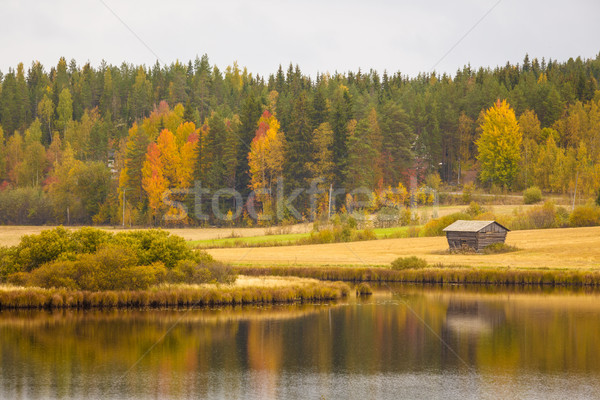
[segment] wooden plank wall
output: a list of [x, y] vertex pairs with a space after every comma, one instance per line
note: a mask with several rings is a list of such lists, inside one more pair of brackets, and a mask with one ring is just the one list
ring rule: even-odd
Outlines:
[[472, 232], [447, 232], [447, 239], [450, 249], [461, 248], [464, 246], [468, 246], [478, 251], [482, 250], [487, 246], [494, 243], [505, 242], [507, 232], [503, 229], [495, 224], [493, 224], [487, 232], [483, 231], [478, 233]]

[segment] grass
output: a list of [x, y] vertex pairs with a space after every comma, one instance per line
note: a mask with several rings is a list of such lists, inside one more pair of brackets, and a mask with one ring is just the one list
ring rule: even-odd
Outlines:
[[[296, 233], [273, 235], [232, 238], [227, 238], [189, 241], [188, 244], [194, 248], [199, 249], [226, 248], [270, 247], [299, 245], [303, 245], [302, 240], [310, 238], [310, 232], [304, 233]], [[379, 239], [403, 237], [408, 237], [409, 226], [404, 227], [384, 228], [373, 229], [375, 236]]]
[[348, 296], [350, 290], [349, 286], [341, 282], [322, 282], [312, 279], [303, 279], [291, 277], [281, 278], [277, 277], [259, 278], [254, 277], [248, 278], [241, 277], [235, 285], [160, 285], [147, 290], [129, 291], [108, 291], [94, 292], [52, 288], [46, 289], [34, 287], [0, 286], [0, 309], [31, 308], [42, 308], [46, 309], [59, 308], [156, 308], [225, 305], [288, 303], [308, 301], [333, 300]]
[[359, 242], [264, 248], [240, 249], [215, 249], [207, 250], [215, 259], [239, 265], [306, 265], [315, 266], [338, 265], [388, 265], [399, 257], [416, 256], [424, 259], [430, 264], [441, 263], [445, 265], [469, 265], [475, 267], [504, 267], [534, 269], [536, 268], [600, 270], [600, 226], [586, 228], [570, 228], [514, 231], [508, 233], [507, 244], [522, 249], [511, 253], [485, 255], [479, 254], [450, 254], [446, 252], [448, 245], [445, 237], [428, 237], [393, 239]]
[[427, 268], [395, 270], [389, 268], [349, 267], [241, 267], [240, 271], [246, 275], [261, 276], [293, 276], [325, 280], [359, 282], [390, 282], [432, 284], [473, 284], [496, 285], [514, 285], [587, 286], [600, 287], [600, 271], [572, 270], [522, 269], [500, 268], [477, 268], [465, 266], [444, 266], [440, 264]]
[[[171, 233], [182, 237], [188, 241], [199, 241], [221, 239], [225, 239], [232, 236], [240, 237], [278, 236], [269, 234], [281, 230], [273, 227], [262, 227], [240, 228], [235, 228], [184, 228], [164, 229]], [[23, 235], [39, 234], [41, 231], [54, 228], [56, 226], [0, 226], [0, 245], [5, 246], [17, 245]], [[312, 224], [299, 224], [285, 227], [285, 231], [289, 231], [290, 234], [311, 232], [312, 228]], [[97, 227], [114, 233], [123, 231], [122, 227]], [[68, 229], [77, 229], [81, 227], [65, 227]]]

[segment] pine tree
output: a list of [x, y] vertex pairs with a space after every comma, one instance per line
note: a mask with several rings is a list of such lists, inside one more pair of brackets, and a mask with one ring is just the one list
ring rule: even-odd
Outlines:
[[381, 153], [382, 145], [382, 137], [380, 128], [377, 119], [377, 113], [373, 108], [367, 116], [359, 121], [356, 125], [348, 139], [348, 163], [347, 170], [345, 175], [347, 180], [346, 185], [347, 188], [354, 188], [363, 187], [372, 190], [381, 185], [383, 177]]
[[251, 92], [242, 105], [240, 116], [240, 124], [238, 132], [237, 161], [235, 188], [245, 194], [248, 189], [250, 180], [247, 154], [250, 149], [250, 145], [255, 135], [259, 118], [261, 117], [262, 109], [260, 102], [256, 100], [255, 95]]
[[379, 123], [381, 129], [382, 141], [382, 148], [381, 150], [383, 162], [383, 175], [385, 178], [385, 184], [390, 185], [394, 185], [400, 182], [402, 174], [412, 163], [413, 158], [412, 147], [415, 137], [410, 126], [409, 117], [400, 105], [389, 101], [383, 106], [380, 114]]
[[312, 131], [309, 115], [307, 95], [303, 92], [297, 98], [294, 103], [291, 115], [291, 123], [286, 134], [285, 167], [286, 186], [294, 189], [299, 188], [306, 188], [309, 183], [310, 173], [306, 167], [312, 160], [313, 149], [312, 146]]
[[335, 185], [340, 186], [345, 183], [345, 173], [348, 161], [348, 149], [347, 145], [348, 139], [348, 123], [352, 117], [351, 110], [351, 100], [346, 91], [343, 89], [345, 93], [336, 99], [331, 117], [331, 127], [333, 131], [333, 161], [335, 165], [334, 175], [335, 177]]

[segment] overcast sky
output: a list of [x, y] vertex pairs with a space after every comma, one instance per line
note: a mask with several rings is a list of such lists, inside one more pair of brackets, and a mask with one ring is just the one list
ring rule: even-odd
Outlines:
[[381, 0], [307, 0], [303, 1], [271, 0], [156, 1], [96, 0], [62, 1], [1, 0], [0, 47], [0, 70], [5, 71], [23, 61], [27, 68], [33, 60], [39, 60], [49, 69], [62, 55], [68, 60], [74, 58], [80, 65], [88, 61], [97, 66], [103, 58], [110, 63], [154, 64], [158, 58], [162, 64], [178, 60], [187, 61], [207, 52], [211, 62], [222, 68], [237, 60], [239, 65], [248, 67], [249, 71], [263, 75], [275, 72], [279, 64], [297, 63], [305, 74], [375, 68], [379, 71], [400, 72], [411, 76], [433, 70], [452, 73], [469, 62], [473, 67], [505, 65], [506, 61], [519, 64], [527, 52], [533, 57], [565, 61], [570, 57], [594, 58], [600, 51], [600, 0], [542, 1], [508, 0], [403, 1]]

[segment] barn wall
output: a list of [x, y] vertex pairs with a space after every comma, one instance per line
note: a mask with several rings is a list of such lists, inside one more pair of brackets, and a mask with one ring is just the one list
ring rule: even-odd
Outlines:
[[482, 251], [488, 245], [496, 243], [504, 243], [505, 241], [507, 232], [501, 227], [495, 224], [491, 224], [480, 232], [460, 232], [452, 231], [446, 232], [447, 239], [450, 249], [459, 249], [466, 245], [478, 251]]
[[477, 247], [477, 234], [473, 232], [447, 232], [447, 238], [450, 249], [459, 249], [463, 247], [463, 245], [476, 249]]
[[479, 232], [477, 235], [477, 243], [476, 250], [483, 250], [487, 246], [496, 243], [504, 243], [506, 238], [506, 231], [501, 232]]

